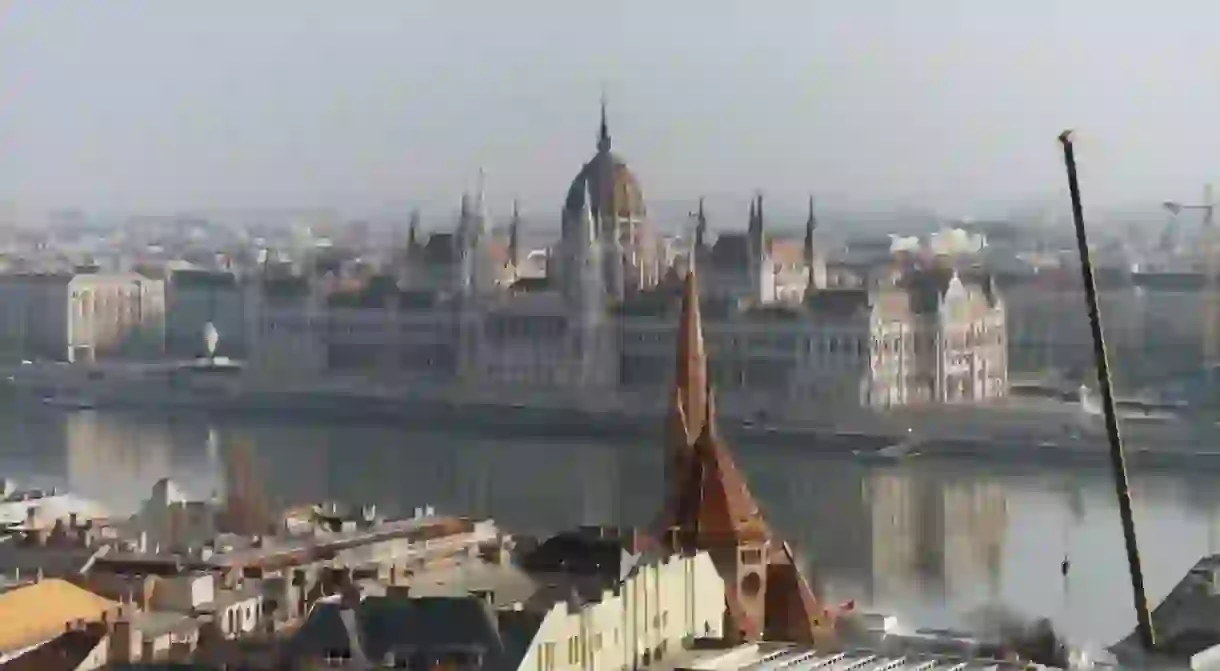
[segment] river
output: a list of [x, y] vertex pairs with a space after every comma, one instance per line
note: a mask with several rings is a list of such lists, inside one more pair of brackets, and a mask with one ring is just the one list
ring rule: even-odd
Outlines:
[[[1000, 603], [1029, 614], [1049, 616], [1073, 638], [1108, 644], [1131, 630], [1134, 615], [1112, 482], [1106, 470], [1020, 467], [913, 461], [903, 465], [872, 465], [803, 456], [797, 450], [740, 444], [732, 448], [774, 526], [788, 537], [830, 596], [889, 611], [926, 626], [953, 626], [978, 605]], [[335, 499], [372, 503], [394, 513], [429, 504], [447, 512], [491, 515], [511, 530], [538, 534], [584, 523], [646, 524], [660, 505], [661, 447], [658, 440], [594, 441], [498, 439], [373, 424], [241, 419], [210, 420], [196, 416], [137, 415], [39, 408], [0, 411], [0, 471], [24, 482], [62, 486], [121, 511], [133, 510], [158, 478], [169, 476], [197, 497], [223, 490], [224, 454], [241, 442], [252, 447], [270, 499], [282, 503]], [[1207, 475], [1134, 473], [1132, 486], [1149, 596], [1155, 605], [1198, 558], [1220, 546], [1220, 495]], [[1060, 577], [1060, 561], [1067, 554], [1073, 563], [1068, 579]]]

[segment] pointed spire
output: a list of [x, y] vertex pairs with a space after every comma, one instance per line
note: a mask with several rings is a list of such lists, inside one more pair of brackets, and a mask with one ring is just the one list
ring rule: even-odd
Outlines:
[[[765, 257], [764, 245], [763, 199], [761, 192], [758, 192], [751, 205], [751, 214], [748, 233], [750, 253], [753, 263], [758, 264]], [[752, 267], [752, 272], [758, 269]]]
[[518, 200], [514, 198], [512, 205], [512, 216], [509, 228], [508, 252], [509, 261], [515, 266], [519, 260], [519, 239], [521, 220]]
[[478, 170], [476, 202], [476, 209], [474, 215], [478, 217], [478, 228], [475, 232], [481, 241], [487, 237], [490, 233], [490, 217], [487, 211], [486, 196], [485, 198], [486, 175], [484, 168], [480, 167]]
[[810, 194], [808, 204], [808, 213], [805, 230], [804, 249], [804, 262], [811, 267], [814, 259], [814, 247], [813, 236], [817, 226], [814, 203], [814, 198]]
[[418, 208], [411, 211], [408, 227], [408, 251], [412, 252], [417, 249], [419, 243], [418, 239], [420, 220], [420, 214]]
[[685, 416], [686, 442], [687, 447], [701, 434], [708, 416], [707, 402], [708, 366], [703, 337], [696, 275], [695, 271], [689, 271], [684, 282], [678, 329], [677, 358], [675, 386], [682, 410]]
[[701, 196], [698, 201], [698, 207], [696, 215], [695, 245], [696, 249], [702, 249], [705, 243], [707, 227], [707, 220], [704, 205], [704, 197]]
[[607, 113], [607, 101], [605, 92], [603, 90], [600, 101], [600, 127], [597, 148], [600, 153], [608, 153], [611, 149], [611, 138], [608, 130]]
[[472, 232], [470, 229], [471, 209], [471, 199], [469, 193], [465, 191], [461, 194], [455, 243], [460, 253], [465, 254], [464, 250], [468, 246], [472, 236]]

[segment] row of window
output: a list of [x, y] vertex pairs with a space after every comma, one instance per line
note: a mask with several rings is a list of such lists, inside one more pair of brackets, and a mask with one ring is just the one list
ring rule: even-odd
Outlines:
[[[578, 667], [583, 665], [583, 660], [586, 653], [597, 654], [603, 649], [603, 633], [597, 632], [586, 638], [576, 635], [569, 637], [566, 642], [567, 658], [567, 667]], [[553, 641], [539, 644], [537, 652], [537, 671], [554, 671], [556, 667], [555, 658], [556, 645]], [[652, 620], [652, 627], [654, 631], [667, 630], [669, 625], [668, 611], [664, 611], [659, 614], [654, 614]], [[612, 632], [612, 644], [616, 647], [620, 644], [619, 628], [615, 627]], [[657, 650], [658, 655], [664, 654], [667, 647], [666, 642], [662, 640]], [[705, 626], [710, 631], [710, 624]]]

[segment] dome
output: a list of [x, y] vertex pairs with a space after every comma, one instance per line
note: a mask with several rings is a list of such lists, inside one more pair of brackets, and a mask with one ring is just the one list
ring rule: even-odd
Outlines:
[[609, 211], [618, 218], [637, 221], [645, 218], [646, 211], [642, 191], [635, 176], [623, 160], [613, 154], [600, 152], [584, 165], [570, 186], [565, 203], [565, 212], [576, 214], [583, 209], [586, 193], [605, 194], [591, 202], [590, 209], [596, 218]]
[[582, 211], [587, 193], [595, 194], [595, 202], [590, 203], [590, 209], [596, 218], [609, 213], [621, 220], [642, 221], [646, 214], [643, 195], [636, 178], [623, 160], [611, 151], [611, 141], [606, 121], [605, 108], [603, 103], [600, 131], [596, 154], [581, 169], [571, 184], [564, 205], [564, 223], [580, 220], [578, 214]]

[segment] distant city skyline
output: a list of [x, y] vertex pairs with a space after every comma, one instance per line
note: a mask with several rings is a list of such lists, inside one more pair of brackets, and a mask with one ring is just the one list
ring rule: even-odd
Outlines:
[[517, 196], [534, 212], [556, 217], [566, 186], [594, 149], [599, 93], [607, 91], [614, 144], [639, 177], [649, 202], [690, 201], [702, 193], [744, 203], [755, 188], [794, 208], [812, 191], [828, 208], [873, 210], [897, 207], [935, 211], [944, 216], [981, 216], [1056, 200], [1064, 182], [1055, 136], [1063, 127], [1078, 127], [1085, 194], [1093, 207], [1141, 207], [1196, 197], [1205, 181], [1219, 180], [1220, 92], [1201, 75], [1220, 53], [1210, 33], [1220, 9], [1184, 2], [1126, 6], [1083, 0], [1068, 5], [1041, 0], [1010, 6], [932, 0], [913, 6], [893, 0], [859, 2], [645, 3], [634, 0], [598, 9], [542, 2], [471, 6], [443, 3], [361, 2], [358, 9], [315, 0], [171, 4], [118, 0], [102, 4], [27, 0], [0, 8], [0, 202], [28, 208], [169, 212], [194, 209], [329, 208], [344, 211], [449, 211], [483, 166], [498, 210]]

